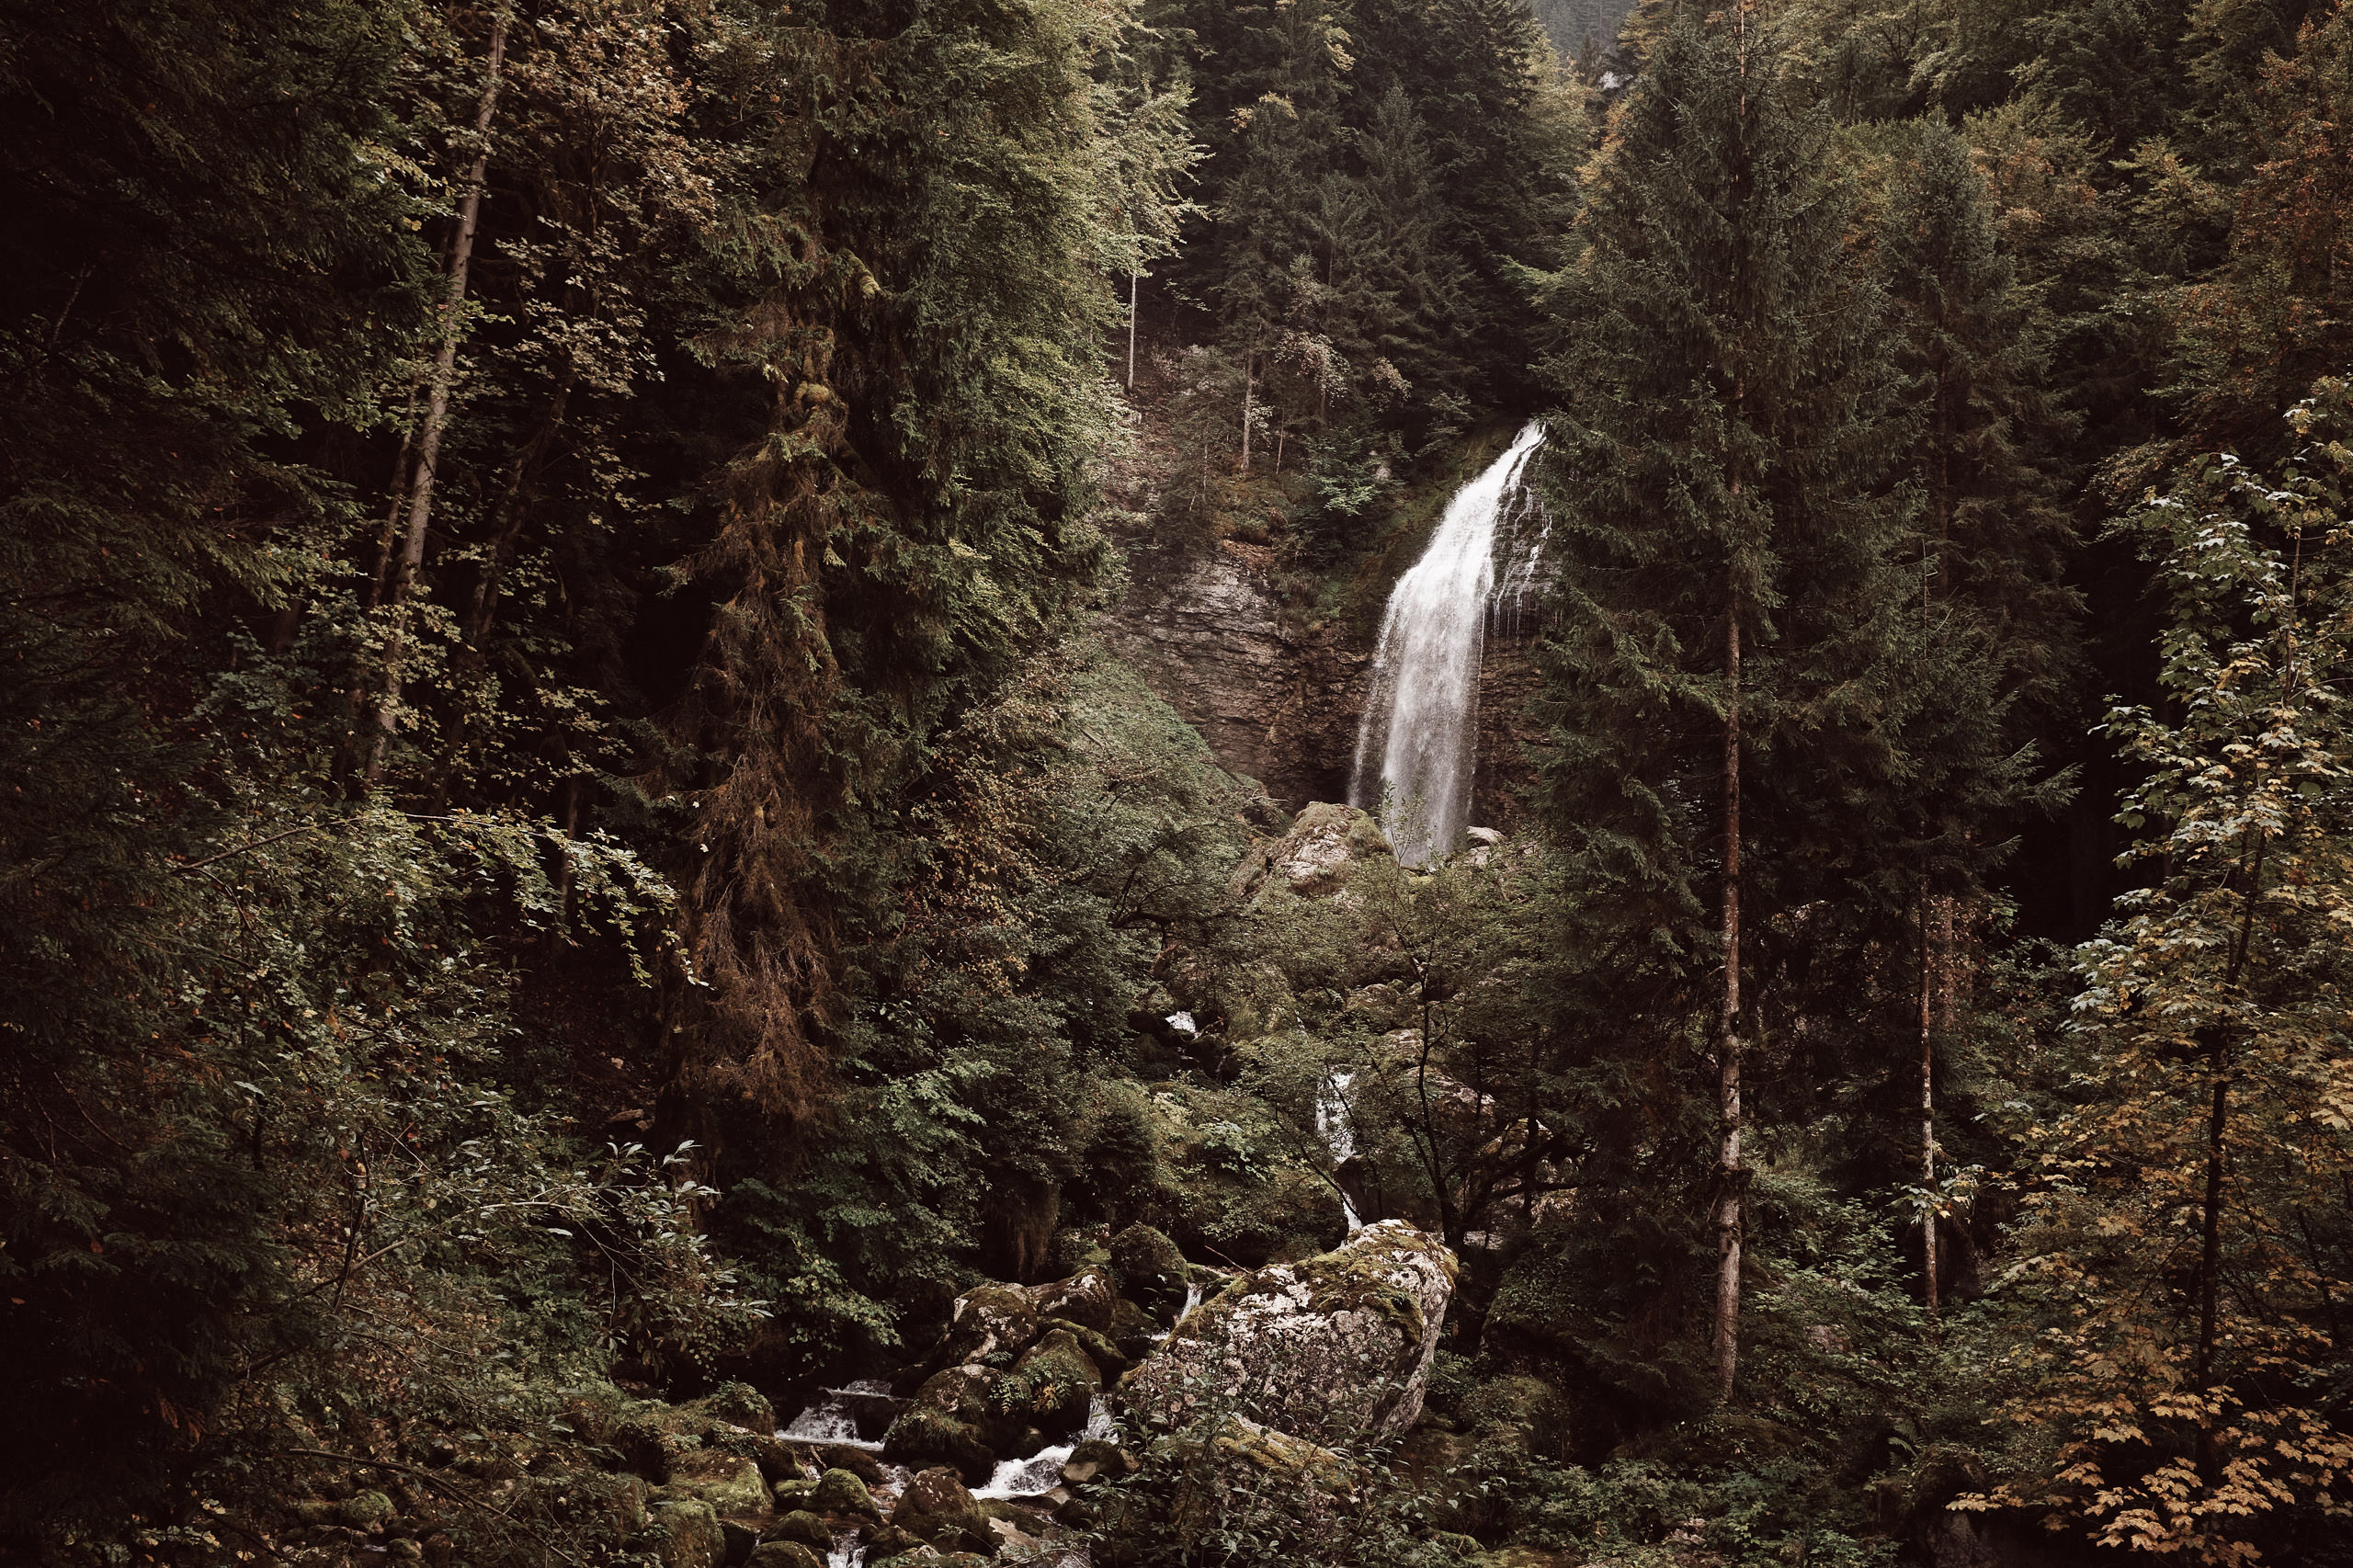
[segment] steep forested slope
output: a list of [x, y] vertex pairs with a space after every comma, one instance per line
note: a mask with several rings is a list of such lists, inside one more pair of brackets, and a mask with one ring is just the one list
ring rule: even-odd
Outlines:
[[[1635, 6], [1605, 61], [1553, 51], [1601, 15], [1496, 0], [813, 0], [9, 4], [0, 37], [0, 1553], [44, 1562], [749, 1562], [1007, 1560], [1357, 1564], [2343, 1559], [2353, 1119], [2345, 977], [2348, 525], [2353, 16], [2308, 3]], [[1094, 619], [1126, 583], [1214, 551], [1302, 627], [1368, 620], [1467, 459], [1543, 418], [1526, 742], [1524, 832], [1405, 867], [1363, 812], [1276, 809], [1101, 644]], [[922, 1481], [777, 1418], [850, 1379]], [[1045, 1504], [965, 1490], [1060, 1443]], [[1270, 1357], [1247, 1324], [1299, 1315], [1300, 1358]]]

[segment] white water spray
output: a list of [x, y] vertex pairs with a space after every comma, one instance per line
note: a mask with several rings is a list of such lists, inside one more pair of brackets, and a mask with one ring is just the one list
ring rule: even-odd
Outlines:
[[1352, 771], [1350, 803], [1370, 810], [1387, 790], [1390, 805], [1385, 828], [1400, 862], [1419, 866], [1454, 848], [1467, 819], [1476, 760], [1476, 715], [1486, 603], [1495, 581], [1494, 546], [1499, 517], [1518, 492], [1522, 468], [1543, 437], [1540, 423], [1529, 422], [1501, 458], [1456, 493], [1423, 556], [1393, 589], [1381, 626]]
[[[1331, 1153], [1336, 1170], [1355, 1153], [1353, 1129], [1347, 1095], [1355, 1075], [1352, 1072], [1336, 1072], [1329, 1074], [1320, 1090], [1315, 1108], [1316, 1131]], [[1344, 1187], [1340, 1196], [1347, 1233], [1353, 1235], [1362, 1228], [1362, 1222]]]

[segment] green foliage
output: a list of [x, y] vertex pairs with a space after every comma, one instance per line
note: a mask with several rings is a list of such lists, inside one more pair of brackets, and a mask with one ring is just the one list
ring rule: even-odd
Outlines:
[[2061, 1112], [2024, 1131], [2033, 1184], [2006, 1284], [2017, 1300], [2005, 1415], [2021, 1428], [2012, 1475], [1992, 1496], [2044, 1506], [2108, 1544], [2184, 1552], [2203, 1562], [2250, 1561], [2340, 1520], [2349, 1445], [2337, 1420], [2336, 1331], [2348, 1145], [2338, 932], [2347, 892], [2339, 710], [2347, 675], [2347, 392], [2331, 379], [2290, 415], [2299, 449], [2276, 472], [2252, 472], [2227, 453], [2199, 460], [2121, 523], [2157, 563], [2168, 602], [2162, 681], [2178, 720], [2120, 705], [2106, 728], [2144, 771], [2119, 817], [2137, 836], [2126, 858], [2154, 869], [2150, 885], [2120, 901], [2117, 922], [2081, 950], [2073, 1051], [2078, 1073]]

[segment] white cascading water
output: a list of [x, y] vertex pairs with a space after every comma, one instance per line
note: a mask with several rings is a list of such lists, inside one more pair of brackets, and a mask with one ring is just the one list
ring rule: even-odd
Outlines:
[[1079, 1441], [1117, 1441], [1118, 1432], [1109, 1412], [1098, 1396], [1091, 1403], [1089, 1421], [1072, 1443], [1047, 1448], [1027, 1460], [1009, 1460], [1000, 1462], [988, 1483], [973, 1492], [975, 1499], [1005, 1501], [1043, 1494], [1061, 1483], [1061, 1470], [1070, 1460]]
[[876, 1379], [852, 1382], [844, 1388], [822, 1390], [819, 1401], [804, 1409], [776, 1436], [785, 1440], [850, 1447], [879, 1453], [882, 1446], [880, 1441], [860, 1438], [856, 1413], [861, 1404], [893, 1404], [888, 1383]]
[[[1352, 1124], [1346, 1095], [1355, 1074], [1351, 1072], [1335, 1072], [1328, 1074], [1318, 1095], [1315, 1109], [1316, 1130], [1332, 1154], [1336, 1170], [1355, 1153]], [[1344, 1187], [1340, 1197], [1347, 1233], [1352, 1235], [1362, 1228], [1362, 1222]]]
[[1386, 792], [1390, 802], [1384, 826], [1400, 862], [1418, 866], [1453, 849], [1466, 824], [1476, 759], [1477, 699], [1487, 598], [1495, 581], [1494, 547], [1499, 517], [1517, 491], [1522, 469], [1543, 437], [1540, 423], [1529, 422], [1501, 458], [1456, 493], [1423, 556], [1399, 582], [1391, 596], [1376, 647], [1371, 683], [1357, 744], [1350, 790], [1351, 804], [1372, 810]]

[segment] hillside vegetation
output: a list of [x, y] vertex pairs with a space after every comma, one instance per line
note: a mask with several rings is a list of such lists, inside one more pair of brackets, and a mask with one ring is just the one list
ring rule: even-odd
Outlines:
[[[807, 1568], [824, 1561], [1370, 1568], [2353, 1560], [2353, 12], [2318, 0], [1778, 0], [1723, 8], [1642, 0], [1627, 17], [1499, 0], [0, 0], [0, 1557], [73, 1568], [407, 1562]], [[1547, 546], [1524, 831], [1408, 867], [1363, 812], [1277, 809], [1104, 646], [1096, 624], [1132, 573], [1239, 548], [1296, 615], [1367, 629], [1452, 487], [1533, 417]], [[885, 1413], [863, 1442], [779, 1429], [827, 1396]], [[1052, 1450], [1051, 1488], [987, 1496], [993, 1467]]]

